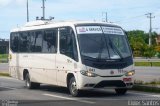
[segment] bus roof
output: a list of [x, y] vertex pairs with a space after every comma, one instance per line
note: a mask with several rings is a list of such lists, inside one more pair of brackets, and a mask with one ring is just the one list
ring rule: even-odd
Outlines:
[[81, 25], [90, 24], [94, 25], [92, 24], [100, 24], [113, 26], [117, 26], [119, 25], [109, 22], [104, 22], [90, 21], [58, 21], [44, 20], [37, 20], [35, 21], [27, 22], [24, 26], [15, 28], [16, 29], [12, 29], [11, 32], [23, 31], [28, 30], [40, 29], [51, 28], [57, 27], [70, 26]]

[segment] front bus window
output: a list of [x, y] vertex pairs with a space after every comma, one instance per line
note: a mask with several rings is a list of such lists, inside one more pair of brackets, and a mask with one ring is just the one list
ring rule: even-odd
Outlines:
[[[128, 44], [127, 39], [122, 29], [119, 27], [97, 26], [90, 26], [84, 25], [86, 26], [77, 26], [76, 28], [78, 36], [79, 43], [82, 62], [82, 63], [89, 66], [100, 68], [106, 68], [110, 67], [112, 68], [119, 67], [117, 68], [123, 67], [130, 66], [128, 65], [132, 64], [132, 55]], [[118, 65], [120, 66], [117, 66]]]
[[79, 36], [79, 39], [80, 43], [79, 41], [81, 48], [81, 53], [84, 57], [85, 56], [93, 58], [100, 58], [98, 59], [102, 58], [109, 59], [108, 49], [105, 43], [104, 35], [102, 34], [84, 34]]
[[109, 40], [110, 44], [109, 42], [109, 47], [110, 45], [113, 46], [114, 49], [120, 54], [121, 58], [125, 58], [131, 56], [131, 52], [129, 47], [127, 39], [122, 29], [121, 28], [109, 27], [102, 27], [103, 31], [105, 35], [105, 38]]

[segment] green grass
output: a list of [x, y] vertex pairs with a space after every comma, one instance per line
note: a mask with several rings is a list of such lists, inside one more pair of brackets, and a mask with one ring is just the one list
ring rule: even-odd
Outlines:
[[156, 87], [148, 86], [134, 85], [132, 89], [131, 90], [141, 91], [146, 92], [159, 93], [160, 93], [160, 88]]
[[134, 81], [134, 85], [132, 89], [130, 90], [142, 91], [147, 92], [160, 93], [160, 87], [159, 89], [160, 83], [160, 79], [155, 79], [150, 82], [145, 82], [140, 80], [136, 80]]
[[156, 66], [160, 67], [160, 62], [135, 62], [135, 66]]
[[152, 81], [148, 83], [149, 82], [143, 83], [146, 85], [150, 85], [155, 86], [160, 85], [160, 79], [156, 79], [152, 80]]
[[153, 80], [149, 82], [145, 82], [141, 80], [134, 80], [134, 84], [139, 85], [147, 85], [156, 86], [160, 86], [160, 78], [158, 79], [153, 79]]
[[0, 76], [5, 76], [9, 77], [10, 76], [9, 73], [0, 73]]
[[8, 54], [0, 54], [0, 63], [7, 63], [8, 61]]
[[0, 59], [7, 59], [8, 58], [8, 54], [0, 54]]

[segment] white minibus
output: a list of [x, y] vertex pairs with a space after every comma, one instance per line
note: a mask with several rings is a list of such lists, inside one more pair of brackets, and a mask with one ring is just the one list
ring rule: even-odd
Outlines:
[[40, 84], [45, 84], [61, 86], [68, 88], [72, 96], [79, 96], [82, 90], [101, 89], [105, 89], [110, 88], [115, 89], [117, 94], [125, 94], [127, 90], [133, 86], [134, 77], [135, 71], [133, 63], [133, 58], [131, 49], [125, 31], [119, 26], [115, 24], [111, 23], [101, 22], [81, 21], [53, 22], [55, 21], [36, 20], [38, 21], [29, 22], [25, 25], [11, 30], [10, 37], [9, 63], [9, 71], [11, 76], [20, 80], [24, 80], [27, 88], [31, 89], [40, 87]]

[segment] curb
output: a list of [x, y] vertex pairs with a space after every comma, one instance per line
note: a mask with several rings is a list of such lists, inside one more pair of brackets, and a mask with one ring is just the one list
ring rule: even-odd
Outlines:
[[3, 76], [10, 77], [9, 73], [4, 72], [0, 72], [0, 76]]
[[6, 61], [0, 61], [0, 63], [9, 63]]
[[8, 63], [8, 60], [6, 59], [0, 59], [0, 63]]
[[131, 90], [137, 91], [141, 91], [155, 93], [160, 93], [160, 87], [158, 86], [152, 85], [148, 86], [150, 85], [134, 85], [132, 89]]

